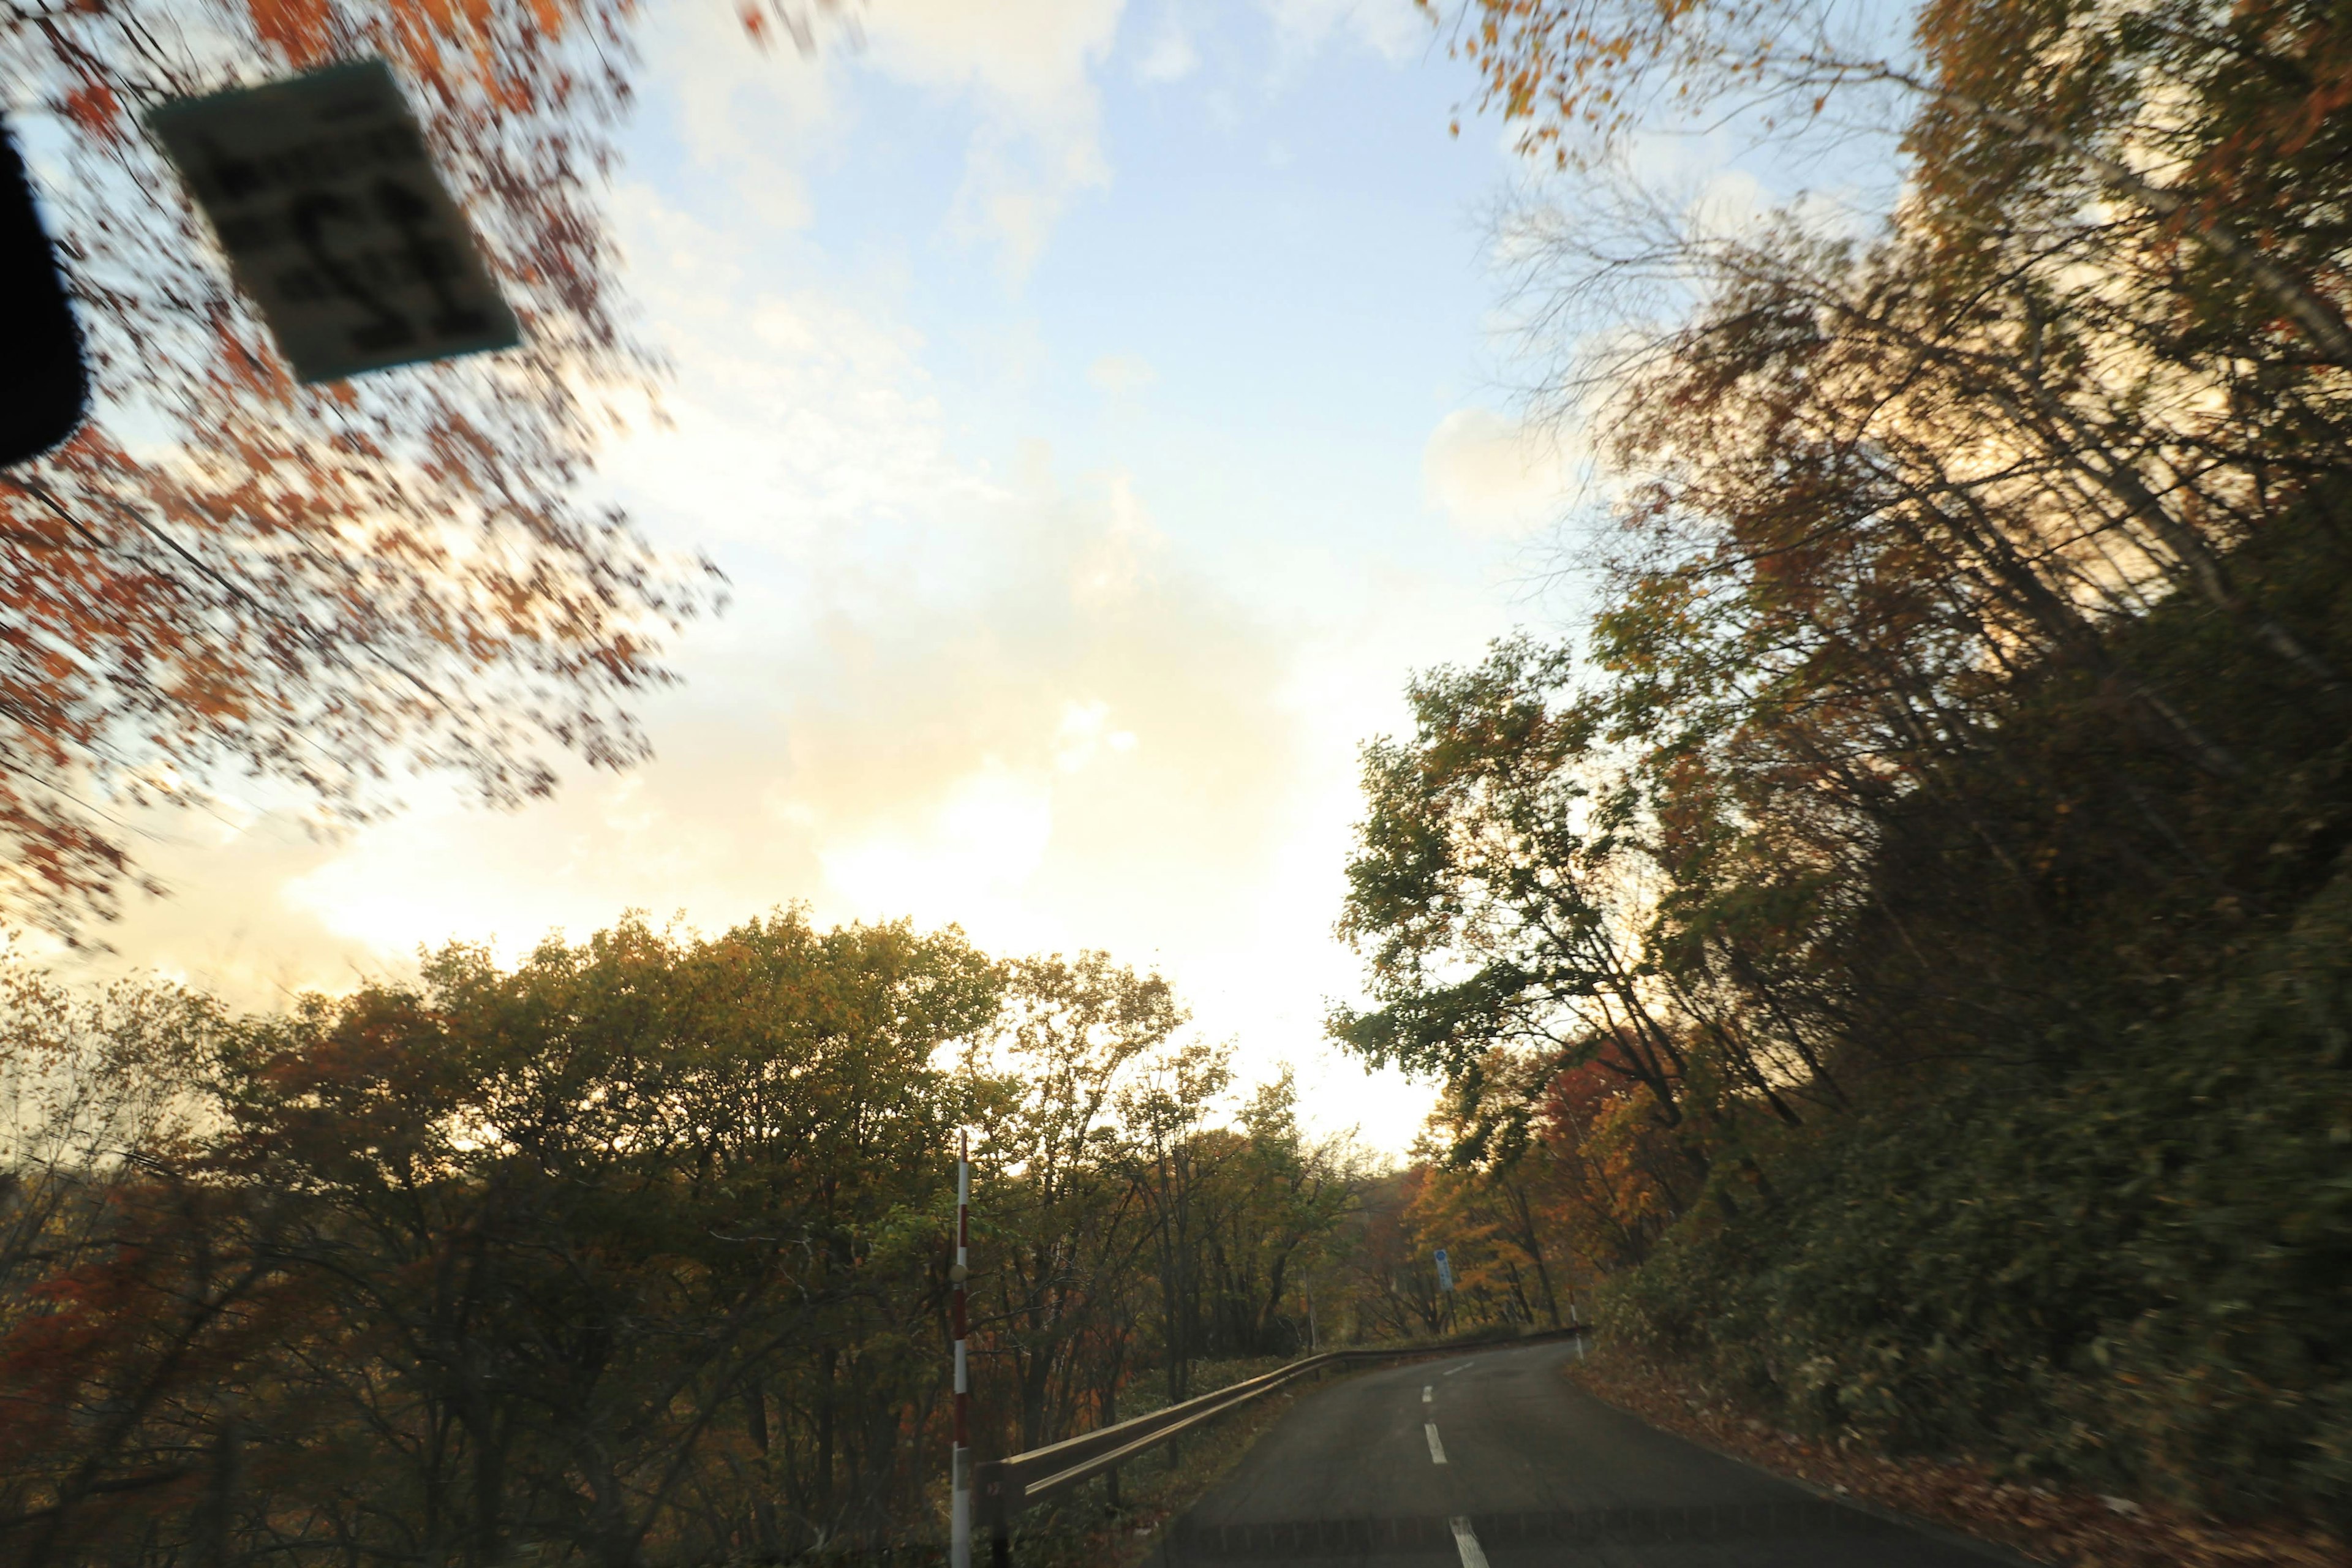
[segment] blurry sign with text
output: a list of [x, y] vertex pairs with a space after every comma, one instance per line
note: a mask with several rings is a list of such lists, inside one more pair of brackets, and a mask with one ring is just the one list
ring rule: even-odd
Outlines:
[[1434, 1251], [1434, 1262], [1438, 1277], [1440, 1291], [1451, 1293], [1455, 1289], [1447, 1249], [1440, 1247]]
[[169, 102], [150, 111], [145, 121], [185, 178], [223, 247], [236, 283], [256, 302], [299, 380], [317, 383], [404, 363], [515, 346], [520, 340], [517, 323], [486, 269], [465, 219], [435, 170], [420, 129], [386, 64], [380, 59], [337, 66], [262, 87]]

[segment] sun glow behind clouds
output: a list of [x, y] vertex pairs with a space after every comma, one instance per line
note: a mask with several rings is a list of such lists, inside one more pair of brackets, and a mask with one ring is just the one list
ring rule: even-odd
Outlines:
[[1106, 751], [1116, 756], [1134, 752], [1139, 742], [1131, 731], [1109, 727], [1109, 705], [1101, 701], [1065, 703], [1055, 735], [1055, 764], [1062, 773], [1075, 773], [1086, 768]]
[[886, 919], [904, 914], [929, 927], [961, 922], [970, 929], [1011, 934], [1006, 926], [1018, 927], [1022, 896], [1044, 858], [1054, 824], [1051, 791], [997, 765], [955, 783], [928, 819], [910, 831], [887, 832], [817, 848], [818, 860], [832, 889], [866, 919]]
[[[906, 915], [929, 927], [957, 923], [993, 945], [1019, 948], [1055, 944], [1050, 926], [1027, 911], [1027, 898], [1053, 838], [1056, 780], [1130, 756], [1140, 744], [1134, 731], [1111, 726], [1108, 702], [1065, 702], [1052, 739], [1052, 773], [1017, 771], [993, 757], [978, 772], [955, 780], [918, 822], [820, 843], [814, 854], [834, 895], [862, 919], [887, 919]], [[808, 821], [807, 809], [787, 803], [784, 816]]]

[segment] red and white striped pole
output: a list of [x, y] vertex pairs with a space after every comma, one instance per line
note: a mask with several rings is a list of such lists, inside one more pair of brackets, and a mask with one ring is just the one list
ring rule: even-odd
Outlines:
[[972, 1484], [969, 1426], [970, 1396], [966, 1345], [970, 1175], [968, 1133], [960, 1134], [954, 1262], [951, 1269], [953, 1353], [953, 1446], [951, 1458], [950, 1568], [971, 1568]]

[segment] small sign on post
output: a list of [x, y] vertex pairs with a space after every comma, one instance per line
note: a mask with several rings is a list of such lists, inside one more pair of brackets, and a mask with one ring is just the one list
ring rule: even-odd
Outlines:
[[434, 169], [424, 137], [386, 63], [374, 59], [325, 68], [263, 87], [163, 103], [145, 121], [186, 180], [226, 250], [235, 281], [256, 302], [299, 380], [308, 384], [401, 364], [514, 346], [520, 341], [519, 327], [483, 263], [466, 220]]
[[1450, 1293], [1455, 1289], [1447, 1249], [1440, 1247], [1434, 1250], [1434, 1260], [1441, 1292]]

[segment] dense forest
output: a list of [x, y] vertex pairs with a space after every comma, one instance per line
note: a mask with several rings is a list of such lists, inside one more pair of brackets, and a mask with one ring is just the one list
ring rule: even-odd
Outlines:
[[[2352, 1489], [2352, 33], [2341, 5], [1929, 4], [1907, 63], [1841, 49], [1808, 12], [1491, 2], [1459, 37], [1507, 114], [1619, 199], [1525, 226], [1530, 280], [1557, 319], [1642, 291], [1670, 307], [1574, 357], [1554, 391], [1601, 454], [1584, 551], [1601, 608], [1576, 647], [1521, 639], [1414, 684], [1412, 732], [1371, 747], [1346, 920], [1375, 994], [1333, 1025], [1365, 1057], [1444, 1075], [1451, 1090], [1450, 1180], [1543, 1187], [1578, 1266], [1609, 1273], [1598, 1316], [1609, 1334], [1823, 1436], [1891, 1449], [1952, 1453], [2221, 1512], [2347, 1522]], [[1904, 186], [1883, 224], [1811, 210], [1713, 228], [1609, 175], [1625, 113], [1676, 96], [1775, 133], [1894, 108]]]
[[90, 998], [20, 966], [0, 999], [0, 1089], [11, 1130], [0, 1214], [0, 1556], [30, 1564], [714, 1563], [938, 1542], [949, 1456], [949, 1265], [958, 1129], [972, 1132], [974, 1440], [984, 1456], [1031, 1447], [1202, 1390], [1244, 1363], [1325, 1344], [1560, 1319], [1568, 1281], [1542, 1249], [1496, 1249], [1443, 1296], [1429, 1257], [1437, 1241], [1480, 1254], [1479, 1226], [1518, 1223], [1427, 1169], [1388, 1174], [1300, 1131], [1290, 1079], [1237, 1086], [1227, 1047], [1195, 1037], [1168, 984], [1094, 955], [1003, 962], [903, 924], [821, 931], [790, 911], [709, 939], [627, 923], [576, 946], [551, 942], [511, 970], [465, 946], [435, 954], [413, 989], [374, 987], [273, 1016], [242, 1016], [186, 988], [132, 983]]

